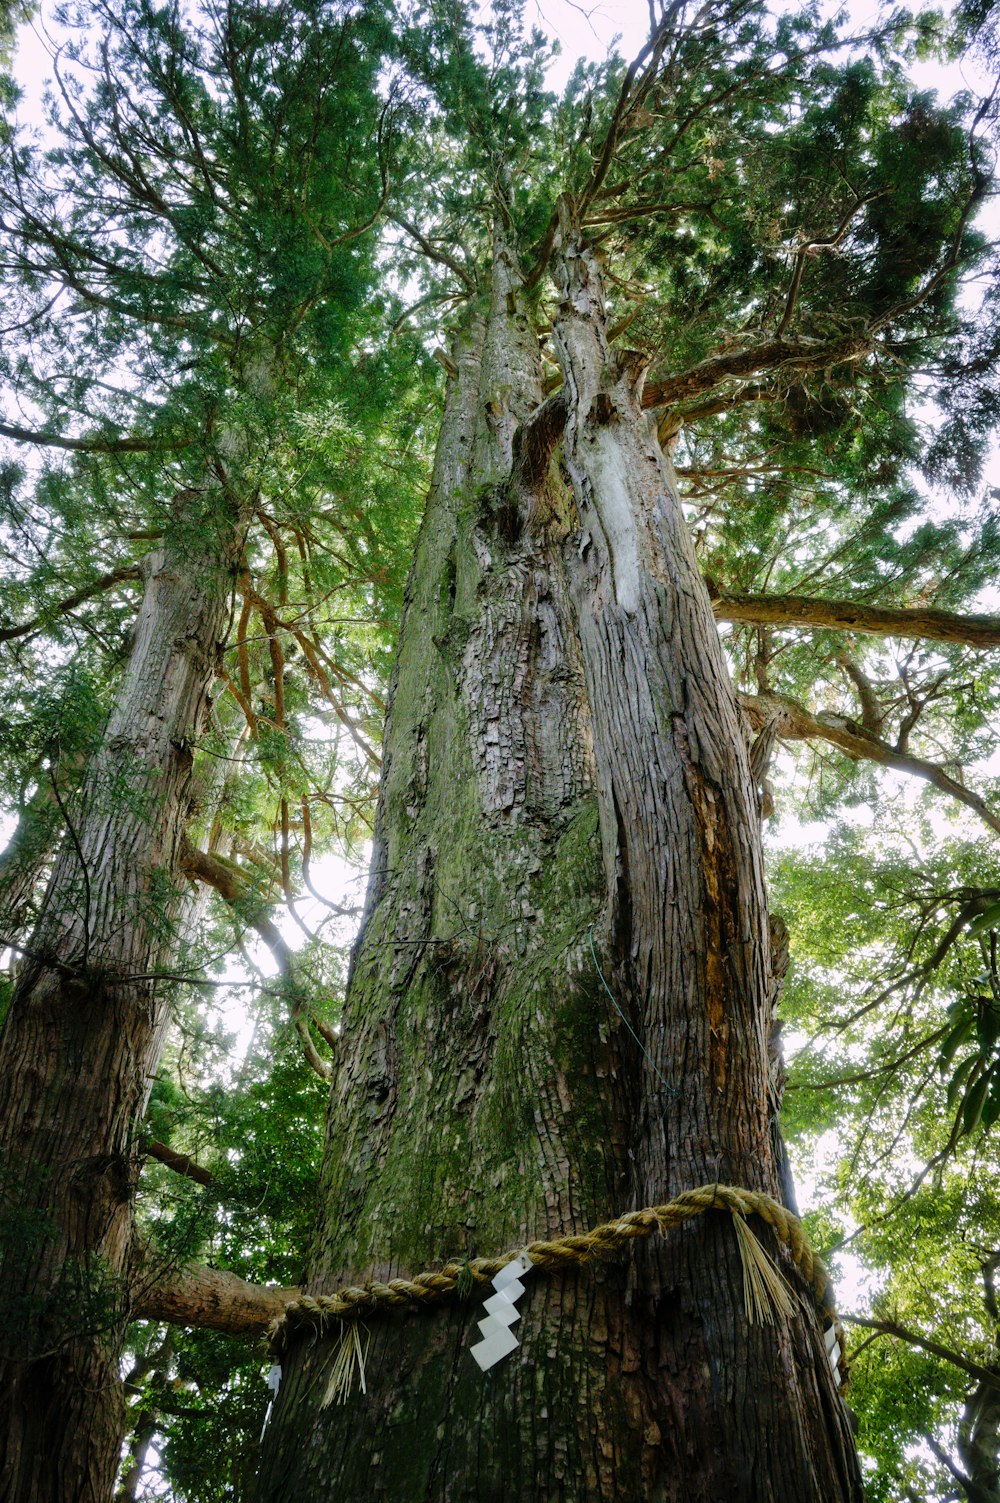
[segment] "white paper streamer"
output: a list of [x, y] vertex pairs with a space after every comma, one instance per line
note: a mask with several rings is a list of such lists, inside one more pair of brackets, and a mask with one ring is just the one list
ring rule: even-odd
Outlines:
[[491, 1281], [496, 1292], [484, 1302], [486, 1317], [478, 1322], [483, 1339], [471, 1348], [471, 1354], [484, 1372], [516, 1348], [519, 1344], [511, 1328], [521, 1315], [514, 1305], [525, 1291], [521, 1278], [533, 1266], [527, 1254], [521, 1254], [501, 1269]]
[[261, 1442], [265, 1432], [273, 1409], [274, 1401], [279, 1389], [282, 1375], [282, 1370], [280, 1364], [274, 1362], [269, 1369], [266, 1380], [266, 1386], [271, 1392], [273, 1396], [269, 1402], [265, 1415], [259, 1439]]

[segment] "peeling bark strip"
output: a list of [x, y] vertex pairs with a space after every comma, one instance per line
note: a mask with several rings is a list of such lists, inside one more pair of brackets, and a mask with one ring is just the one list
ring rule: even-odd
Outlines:
[[122, 1408], [115, 1352], [128, 1316], [127, 1270], [132, 1232], [131, 1201], [139, 1160], [135, 1136], [167, 1023], [167, 1007], [150, 979], [170, 939], [163, 916], [178, 918], [184, 900], [176, 872], [191, 795], [192, 743], [204, 729], [228, 616], [228, 596], [241, 536], [240, 518], [230, 496], [214, 485], [205, 495], [196, 543], [165, 545], [148, 559], [134, 642], [118, 700], [70, 820], [0, 1038], [0, 1191], [3, 1213], [0, 1246], [0, 1496], [12, 1503], [107, 1503], [119, 1460]]
[[[642, 368], [609, 353], [598, 266], [565, 217], [557, 257], [562, 401], [544, 404], [537, 340], [515, 255], [497, 232], [491, 295], [456, 342], [435, 472], [409, 586], [387, 728], [371, 887], [351, 974], [331, 1099], [322, 1216], [308, 1270], [306, 1299], [492, 1253], [497, 1248], [582, 1233], [631, 1206], [660, 1204], [678, 1192], [721, 1180], [778, 1197], [768, 1044], [774, 993], [756, 799], [720, 643], [677, 502], [641, 410]], [[648, 1498], [670, 1503], [852, 1502], [860, 1497], [857, 1463], [812, 1300], [803, 1294], [794, 1319], [765, 1331], [746, 1320], [740, 1256], [727, 1225], [705, 1216], [660, 1247], [535, 1283], [501, 1374], [482, 1377], [470, 1356], [478, 1312], [454, 1305], [371, 1321], [364, 1396], [320, 1410], [336, 1359], [336, 1334], [291, 1343], [265, 1445], [259, 1496], [268, 1503], [323, 1503], [330, 1496], [482, 1503]], [[624, 1008], [675, 1096], [659, 1083], [603, 988], [608, 969]], [[607, 936], [595, 967], [588, 940], [593, 925]], [[562, 465], [552, 449], [564, 427]]]

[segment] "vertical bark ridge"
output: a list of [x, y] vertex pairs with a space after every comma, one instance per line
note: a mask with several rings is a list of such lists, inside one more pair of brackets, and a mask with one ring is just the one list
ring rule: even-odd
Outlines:
[[[542, 400], [538, 345], [515, 258], [499, 236], [490, 299], [457, 347], [433, 481], [410, 586], [388, 724], [376, 874], [352, 973], [341, 1055], [333, 1084], [323, 1198], [328, 1208], [312, 1259], [309, 1287], [321, 1291], [347, 1278], [391, 1275], [549, 1232], [583, 1229], [619, 1206], [628, 1186], [629, 1108], [635, 1097], [635, 1058], [623, 1052], [587, 942], [604, 902], [588, 711], [563, 553], [573, 507], [557, 472], [530, 479], [516, 472], [515, 435]], [[625, 1306], [625, 1271], [609, 1268], [532, 1284], [517, 1331], [526, 1358], [483, 1378], [469, 1356], [481, 1305], [372, 1322], [367, 1396], [354, 1395], [344, 1411], [319, 1407], [335, 1343], [302, 1344], [291, 1354], [274, 1423], [282, 1443], [265, 1460], [262, 1497], [320, 1499], [333, 1476], [344, 1494], [394, 1499], [612, 1498], [624, 1482], [639, 1494], [652, 1477], [655, 1448], [643, 1439], [647, 1402]]]

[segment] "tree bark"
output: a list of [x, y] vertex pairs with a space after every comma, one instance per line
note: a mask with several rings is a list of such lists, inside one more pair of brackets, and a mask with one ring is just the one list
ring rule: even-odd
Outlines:
[[29, 930], [46, 863], [50, 857], [56, 838], [54, 832], [58, 811], [52, 783], [41, 783], [21, 813], [7, 846], [0, 855], [0, 946], [16, 946]]
[[992, 1254], [982, 1266], [984, 1282], [984, 1304], [993, 1328], [993, 1338], [987, 1371], [980, 1373], [977, 1387], [966, 1397], [958, 1427], [957, 1448], [965, 1472], [961, 1476], [962, 1484], [970, 1503], [1000, 1503], [1000, 1306], [996, 1285], [997, 1274], [1000, 1269], [1000, 1254]]
[[202, 494], [188, 493], [179, 506], [176, 538], [149, 557], [133, 648], [107, 731], [84, 776], [81, 794], [67, 810], [67, 828], [0, 1040], [0, 1189], [3, 1195], [0, 1254], [3, 1319], [0, 1337], [0, 1494], [7, 1503], [108, 1503], [118, 1463], [122, 1414], [117, 1355], [130, 1311], [126, 1276], [132, 1235], [132, 1198], [140, 1160], [137, 1132], [168, 1019], [163, 989], [155, 980], [185, 900], [177, 862], [192, 799], [192, 744], [205, 727], [212, 684], [226, 631], [230, 590], [242, 532], [236, 507], [225, 487], [209, 483]]
[[[537, 341], [513, 252], [497, 237], [490, 308], [457, 343], [431, 493], [412, 572], [389, 714], [372, 877], [334, 1074], [321, 1214], [306, 1285], [312, 1294], [586, 1227], [715, 1178], [780, 1195], [768, 1093], [770, 1010], [774, 994], [756, 800], [720, 644], [677, 500], [642, 411], [641, 373], [608, 350], [598, 264], [575, 232], [567, 205], [559, 250], [557, 343], [568, 401], [562, 463], [550, 457], [561, 426], [543, 411]], [[417, 1315], [372, 1317], [364, 1394], [324, 1408], [339, 1332], [290, 1341], [261, 1473], [260, 1499], [527, 1500], [857, 1500], [858, 1467], [812, 1301], [800, 1290], [793, 1321], [766, 1328], [748, 1323], [737, 1247], [728, 1218], [712, 1214], [622, 1260], [559, 1277], [530, 1276], [513, 1354], [484, 1376], [469, 1356], [483, 1308], [454, 1302]], [[602, 972], [641, 1040], [641, 1050], [610, 999]]]
[[285, 1306], [296, 1299], [301, 1291], [296, 1287], [263, 1286], [251, 1284], [229, 1271], [186, 1262], [178, 1267], [148, 1250], [139, 1268], [131, 1277], [131, 1318], [160, 1321], [173, 1325], [215, 1330], [236, 1336], [259, 1336], [282, 1314]]

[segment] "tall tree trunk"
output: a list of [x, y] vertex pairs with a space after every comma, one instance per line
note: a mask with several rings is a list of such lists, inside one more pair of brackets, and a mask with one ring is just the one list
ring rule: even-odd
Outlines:
[[177, 859], [191, 804], [193, 744], [205, 726], [211, 688], [226, 631], [240, 532], [233, 502], [215, 483], [200, 496], [184, 497], [173, 541], [149, 557], [134, 643], [114, 712], [76, 800], [0, 1039], [0, 1152], [2, 1203], [0, 1251], [3, 1327], [0, 1342], [0, 1496], [8, 1503], [108, 1503], [119, 1458], [122, 1416], [117, 1360], [128, 1309], [126, 1278], [132, 1231], [132, 1200], [138, 1165], [136, 1134], [168, 1020], [163, 988], [152, 976], [170, 950], [173, 923], [184, 906]]
[[[556, 336], [565, 394], [542, 407], [537, 338], [511, 251], [498, 239], [489, 312], [458, 344], [427, 512], [411, 577], [388, 727], [372, 886], [355, 960], [331, 1104], [322, 1212], [307, 1285], [314, 1294], [357, 1279], [390, 1277], [587, 1226], [715, 1179], [780, 1194], [767, 1092], [772, 973], [757, 808], [724, 659], [677, 498], [641, 411], [641, 370], [608, 350], [599, 270], [565, 207], [558, 276], [562, 301]], [[517, 1328], [519, 1349], [484, 1376], [469, 1356], [482, 1306], [444, 1303], [423, 1314], [371, 1318], [366, 1394], [323, 1408], [338, 1335], [290, 1340], [262, 1475], [260, 1499], [540, 1500], [652, 1499], [843, 1500], [860, 1497], [857, 1463], [812, 1302], [803, 1295], [788, 1323], [749, 1325], [730, 1219], [710, 1214], [627, 1258], [554, 1278], [532, 1275]], [[599, 966], [642, 1041], [642, 1052], [610, 1000]], [[549, 460], [564, 418], [563, 464]]]
[[970, 1503], [1000, 1503], [1000, 1302], [997, 1289], [997, 1275], [1000, 1270], [1000, 1254], [993, 1254], [982, 1266], [985, 1308], [993, 1327], [993, 1340], [989, 1363], [993, 1381], [981, 1380], [973, 1391], [966, 1396], [958, 1426], [957, 1449], [964, 1471], [959, 1471], [949, 1462], [950, 1468], [962, 1487]]

